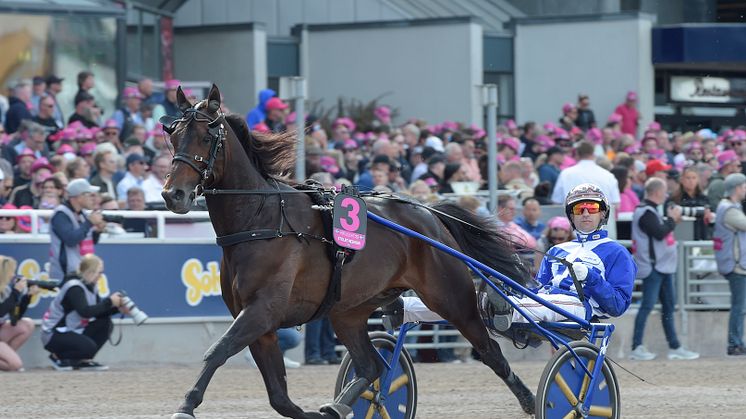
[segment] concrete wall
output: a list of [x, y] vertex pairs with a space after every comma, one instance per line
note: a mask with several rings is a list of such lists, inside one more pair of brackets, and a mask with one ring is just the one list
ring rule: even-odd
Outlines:
[[181, 28], [175, 28], [174, 57], [176, 77], [183, 80], [196, 81], [207, 81], [216, 83], [220, 89], [226, 104], [232, 112], [244, 114], [255, 105], [258, 91], [266, 87], [267, 75], [266, 33], [263, 24], [243, 24]]
[[479, 91], [476, 86], [482, 83], [482, 27], [465, 18], [439, 21], [411, 22], [393, 25], [382, 23], [373, 24], [308, 26], [307, 57], [313, 57], [304, 67], [307, 71], [309, 100], [323, 99], [325, 107], [334, 106], [338, 97], [355, 98], [366, 102], [386, 93], [383, 102], [399, 109], [399, 116], [423, 118], [432, 123], [451, 120], [482, 124], [482, 111]]
[[642, 115], [641, 127], [646, 126], [652, 120], [654, 112], [654, 70], [651, 59], [651, 30], [655, 19], [647, 15], [622, 14], [617, 15], [535, 19], [520, 19], [516, 21], [515, 53], [516, 121], [556, 122], [561, 115], [561, 108], [564, 102], [576, 102], [578, 93], [583, 92], [590, 95], [591, 105], [599, 122], [604, 123], [617, 105], [623, 102], [626, 91], [637, 90], [639, 97], [639, 108]]

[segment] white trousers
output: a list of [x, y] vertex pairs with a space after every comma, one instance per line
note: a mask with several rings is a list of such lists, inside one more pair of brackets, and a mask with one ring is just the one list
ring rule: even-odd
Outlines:
[[[404, 303], [404, 322], [413, 322], [420, 321], [427, 322], [440, 321], [444, 320], [441, 316], [431, 310], [417, 297], [403, 297]], [[509, 296], [510, 299], [525, 311], [530, 318], [535, 321], [551, 321], [553, 322], [565, 320], [565, 317], [545, 306], [527, 297], [519, 298]], [[577, 297], [563, 294], [551, 294], [539, 293], [541, 298], [558, 306], [580, 318], [585, 318], [585, 308], [583, 304]], [[529, 322], [516, 310], [514, 310], [512, 321], [525, 323]]]

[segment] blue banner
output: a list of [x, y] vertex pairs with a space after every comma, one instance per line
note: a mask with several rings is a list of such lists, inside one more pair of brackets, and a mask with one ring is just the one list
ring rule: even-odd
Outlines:
[[[221, 249], [214, 244], [166, 244], [160, 243], [124, 244], [102, 243], [96, 245], [96, 254], [104, 260], [104, 276], [98, 283], [99, 295], [106, 296], [117, 290], [124, 290], [140, 308], [151, 317], [230, 316], [221, 296], [220, 271]], [[0, 243], [0, 253], [14, 258], [19, 262], [18, 273], [26, 278], [49, 279], [43, 267], [48, 261], [49, 243]], [[43, 291], [34, 298], [26, 315], [35, 319], [40, 319], [57, 291]]]

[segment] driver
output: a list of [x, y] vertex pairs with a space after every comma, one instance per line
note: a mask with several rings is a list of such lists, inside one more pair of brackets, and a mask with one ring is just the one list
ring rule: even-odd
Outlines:
[[[609, 217], [609, 202], [598, 186], [588, 183], [571, 188], [565, 200], [565, 212], [577, 236], [575, 240], [552, 246], [544, 257], [536, 276], [540, 287], [532, 290], [543, 299], [552, 303], [579, 317], [589, 320], [595, 316], [601, 318], [621, 316], [629, 307], [637, 268], [629, 251], [621, 245], [608, 237], [608, 232], [604, 229]], [[403, 297], [384, 308], [384, 324], [389, 330], [397, 327], [403, 322], [430, 321], [444, 320], [428, 309], [418, 297]], [[528, 322], [525, 318], [489, 286], [484, 286], [486, 293], [480, 293], [480, 305], [486, 308], [492, 318], [487, 321], [498, 331], [506, 331], [513, 322]], [[535, 321], [562, 321], [565, 317], [528, 297], [508, 297], [519, 306]], [[571, 263], [577, 279], [582, 285], [586, 301], [580, 301], [568, 269], [556, 258], [563, 258]]]

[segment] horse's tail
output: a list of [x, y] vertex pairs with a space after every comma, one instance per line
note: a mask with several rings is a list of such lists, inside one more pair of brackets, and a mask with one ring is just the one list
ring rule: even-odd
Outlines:
[[441, 222], [445, 225], [460, 247], [463, 253], [483, 263], [522, 285], [531, 285], [533, 281], [527, 269], [518, 257], [514, 247], [506, 236], [500, 232], [496, 223], [488, 218], [477, 215], [451, 202], [444, 201], [432, 205], [432, 208], [449, 216], [434, 212]]

